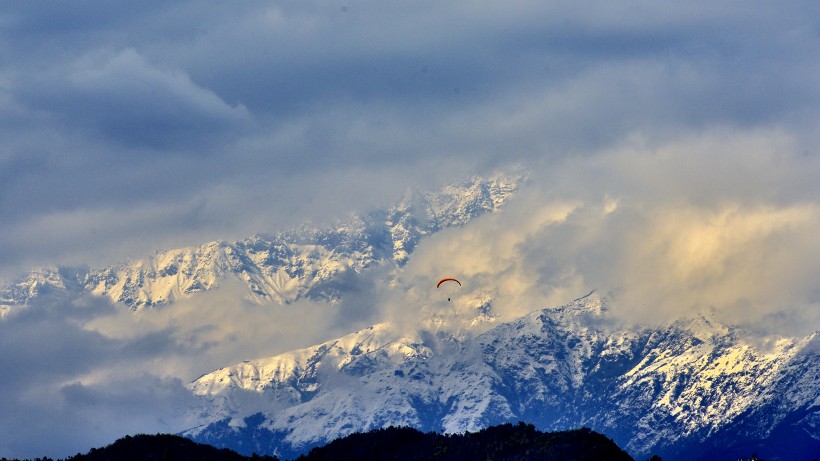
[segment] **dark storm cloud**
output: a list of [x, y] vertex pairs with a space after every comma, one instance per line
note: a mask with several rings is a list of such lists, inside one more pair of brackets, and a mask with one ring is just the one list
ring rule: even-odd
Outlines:
[[134, 49], [126, 49], [111, 55], [85, 57], [65, 68], [58, 69], [38, 82], [28, 82], [19, 92], [22, 102], [33, 109], [46, 112], [63, 130], [86, 132], [89, 137], [102, 137], [125, 149], [141, 148], [142, 155], [165, 149], [198, 150], [221, 139], [230, 138], [230, 130], [250, 122], [248, 113], [243, 106], [230, 107], [211, 92], [197, 86], [184, 73], [163, 71], [151, 66]]

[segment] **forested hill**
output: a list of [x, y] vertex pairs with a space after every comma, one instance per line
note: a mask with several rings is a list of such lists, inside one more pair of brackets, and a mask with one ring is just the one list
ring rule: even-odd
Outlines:
[[[296, 461], [364, 460], [375, 461], [431, 460], [446, 461], [489, 459], [500, 461], [538, 460], [543, 461], [584, 461], [588, 460], [635, 461], [609, 438], [585, 428], [565, 432], [542, 433], [531, 425], [521, 423], [517, 425], [507, 424], [492, 427], [473, 433], [447, 435], [421, 432], [411, 428], [387, 428], [364, 433], [355, 433], [313, 449], [307, 454], [300, 456]], [[222, 461], [279, 461], [277, 457], [253, 455], [244, 456], [228, 449], [220, 449], [175, 435], [158, 434], [129, 436], [122, 438], [110, 445], [68, 458], [66, 461], [193, 461], [207, 460]], [[39, 461], [50, 461], [50, 458], [38, 458]]]
[[562, 461], [572, 460], [577, 461], [593, 460], [632, 461], [631, 457], [611, 440], [602, 435], [585, 428], [576, 430], [543, 434], [532, 425], [520, 423], [516, 425], [505, 424], [484, 429], [478, 432], [452, 435], [443, 435], [435, 433], [425, 433], [409, 428], [390, 428], [355, 434], [336, 440], [322, 447], [312, 449], [308, 454], [300, 457], [296, 461], [372, 460], [420, 461], [429, 460], [452, 461], [484, 459], [503, 461], [523, 461], [527, 460]]
[[79, 454], [64, 461], [199, 461], [203, 460], [214, 461], [245, 461], [249, 460], [268, 461], [279, 461], [277, 457], [261, 456], [243, 456], [230, 449], [218, 448], [205, 444], [197, 443], [191, 440], [180, 436], [167, 434], [158, 434], [154, 435], [146, 435], [126, 436], [105, 447], [93, 449], [85, 454]]

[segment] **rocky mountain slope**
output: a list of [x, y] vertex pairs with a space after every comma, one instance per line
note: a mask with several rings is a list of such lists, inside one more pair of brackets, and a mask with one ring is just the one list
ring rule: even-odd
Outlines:
[[252, 301], [288, 303], [303, 297], [335, 300], [339, 294], [334, 282], [347, 271], [359, 272], [377, 262], [391, 262], [402, 266], [421, 239], [442, 229], [462, 225], [483, 214], [497, 211], [518, 188], [525, 176], [518, 174], [471, 179], [432, 193], [408, 193], [399, 203], [384, 210], [375, 210], [363, 216], [353, 216], [329, 228], [304, 227], [296, 230], [267, 235], [258, 235], [239, 241], [216, 241], [193, 247], [160, 251], [146, 259], [124, 262], [100, 269], [57, 267], [37, 269], [9, 286], [0, 288], [0, 312], [33, 303], [38, 298], [87, 293], [105, 296], [134, 310], [164, 305], [216, 287], [227, 278], [240, 279], [247, 288], [247, 298]]
[[[747, 455], [752, 444], [760, 455], [803, 456], [820, 454], [820, 381], [817, 333], [804, 338], [771, 338], [762, 342], [750, 339], [742, 330], [703, 316], [678, 321], [657, 329], [614, 327], [607, 320], [606, 300], [592, 295], [558, 308], [541, 310], [476, 335], [450, 335], [446, 329], [420, 330], [413, 336], [396, 334], [388, 324], [376, 325], [332, 341], [269, 358], [244, 362], [204, 375], [189, 386], [201, 398], [200, 425], [186, 433], [193, 439], [246, 452], [266, 452], [288, 457], [346, 434], [394, 425], [454, 433], [477, 430], [494, 424], [522, 420], [551, 431], [587, 426], [612, 438], [638, 459], [658, 452], [666, 459], [708, 459], [718, 448], [733, 456]], [[776, 444], [781, 432], [789, 433], [797, 445], [785, 447]]]

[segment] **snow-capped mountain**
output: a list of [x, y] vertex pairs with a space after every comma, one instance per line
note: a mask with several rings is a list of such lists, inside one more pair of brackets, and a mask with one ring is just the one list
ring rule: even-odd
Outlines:
[[135, 310], [167, 304], [216, 287], [226, 278], [240, 279], [247, 288], [247, 298], [251, 301], [288, 303], [305, 296], [315, 299], [336, 299], [339, 295], [334, 283], [346, 271], [358, 272], [378, 262], [390, 262], [403, 265], [421, 239], [442, 229], [462, 225], [483, 214], [499, 210], [526, 177], [522, 174], [501, 174], [488, 178], [474, 178], [432, 193], [409, 193], [395, 206], [347, 219], [327, 228], [308, 227], [270, 235], [260, 235], [234, 242], [216, 241], [193, 247], [160, 251], [146, 259], [124, 262], [100, 269], [55, 267], [38, 269], [7, 287], [0, 288], [0, 312], [19, 306], [29, 305], [39, 297], [83, 293], [90, 293], [108, 297]]
[[[495, 424], [523, 420], [545, 430], [564, 430], [587, 426], [610, 437], [640, 460], [655, 452], [667, 459], [724, 459], [756, 453], [772, 460], [776, 454], [794, 459], [820, 457], [820, 340], [817, 333], [803, 338], [762, 338], [707, 316], [681, 319], [659, 328], [626, 327], [611, 321], [606, 300], [593, 294], [558, 308], [544, 309], [502, 324], [492, 311], [492, 295], [480, 293], [464, 305], [472, 317], [430, 317], [411, 327], [382, 323], [321, 344], [268, 358], [243, 362], [204, 375], [189, 386], [202, 403], [194, 413], [190, 438], [247, 452], [276, 453], [288, 457], [347, 433], [394, 425], [410, 426], [426, 431], [469, 432]], [[326, 228], [308, 227], [231, 242], [217, 241], [194, 247], [161, 251], [143, 260], [128, 261], [100, 269], [58, 267], [38, 269], [0, 291], [0, 319], [10, 310], [52, 299], [94, 293], [135, 310], [167, 305], [238, 279], [250, 301], [287, 303], [300, 299], [335, 300], [341, 297], [340, 280], [382, 263], [401, 269], [422, 239], [440, 230], [464, 225], [478, 216], [500, 210], [524, 179], [523, 175], [500, 175], [489, 178], [476, 178], [434, 193], [409, 193], [395, 206], [348, 219]]]
[[[274, 452], [287, 457], [348, 433], [393, 425], [411, 426], [427, 431], [463, 432], [520, 419], [550, 431], [586, 426], [606, 434], [638, 458], [661, 452], [665, 459], [708, 459], [717, 453], [748, 455], [752, 452], [799, 455], [820, 454], [820, 365], [817, 333], [804, 338], [773, 338], [763, 342], [749, 340], [742, 330], [703, 316], [681, 320], [657, 329], [618, 328], [608, 322], [605, 299], [591, 295], [561, 307], [534, 312], [515, 321], [499, 324], [480, 334], [454, 336], [445, 329], [417, 331], [415, 335], [398, 334], [387, 324], [377, 325], [319, 345], [260, 360], [248, 361], [201, 376], [189, 386], [202, 399], [200, 425], [186, 434], [194, 439], [243, 451]], [[793, 447], [767, 446], [765, 442], [778, 443], [788, 433]]]

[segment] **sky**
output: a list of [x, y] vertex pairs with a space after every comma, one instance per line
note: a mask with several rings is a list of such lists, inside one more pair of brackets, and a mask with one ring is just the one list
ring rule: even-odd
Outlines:
[[[9, 0], [0, 4], [0, 281], [8, 282], [41, 265], [101, 266], [159, 250], [286, 229], [308, 222], [320, 224], [394, 202], [409, 189], [430, 189], [471, 176], [524, 167], [533, 178], [502, 214], [482, 218], [460, 232], [444, 232], [422, 245], [405, 270], [407, 284], [429, 268], [458, 271], [494, 286], [500, 311], [507, 315], [561, 303], [595, 287], [618, 301], [624, 319], [661, 322], [682, 313], [716, 311], [726, 319], [804, 334], [817, 328], [820, 276], [820, 9], [816, 2], [765, 2], [525, 1], [476, 3], [463, 1], [235, 2], [84, 1], [48, 3]], [[106, 443], [125, 433], [178, 429], [174, 417], [188, 400], [182, 385], [202, 373], [237, 360], [312, 344], [346, 331], [321, 319], [326, 306], [304, 303], [290, 310], [231, 302], [236, 287], [225, 287], [217, 297], [141, 319], [97, 298], [79, 299], [69, 306], [47, 304], [0, 322], [0, 369], [16, 371], [0, 385], [0, 456], [63, 456]], [[355, 310], [358, 325], [387, 318], [405, 292], [381, 294], [384, 305]], [[453, 250], [459, 257], [442, 262], [436, 255]], [[239, 314], [226, 321], [224, 306]]]

